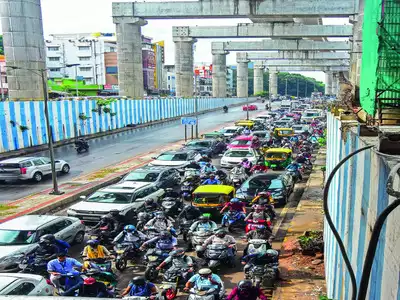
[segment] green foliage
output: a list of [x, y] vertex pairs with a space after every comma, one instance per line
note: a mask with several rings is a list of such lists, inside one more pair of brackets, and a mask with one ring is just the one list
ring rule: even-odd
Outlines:
[[301, 248], [304, 251], [314, 251], [312, 252], [322, 251], [324, 242], [323, 241], [323, 235], [322, 231], [307, 231], [304, 235], [300, 236], [297, 238]]
[[80, 113], [79, 115], [79, 119], [84, 121], [88, 119], [89, 119], [91, 118], [87, 116], [83, 113]]
[[111, 113], [111, 108], [107, 107], [104, 107], [103, 110], [105, 113]]
[[3, 37], [4, 36], [0, 35], [0, 55], [4, 55], [4, 50], [3, 41]]
[[16, 123], [15, 121], [11, 120], [9, 121], [12, 126], [15, 127]]
[[[107, 98], [105, 99], [101, 98], [96, 101], [97, 105], [101, 107], [101, 106], [105, 106], [109, 105], [114, 102], [118, 100], [114, 98]], [[103, 110], [106, 112], [104, 109]]]
[[117, 115], [117, 113], [115, 112], [110, 112], [110, 116], [112, 117]]
[[19, 129], [23, 132], [30, 129], [29, 128], [29, 127], [24, 125], [19, 125]]
[[321, 169], [321, 171], [326, 172], [326, 166], [322, 166]]
[[319, 295], [319, 298], [317, 299], [322, 300], [334, 300], [330, 298], [329, 298], [325, 295]]
[[255, 96], [260, 97], [268, 97], [269, 93], [270, 92], [264, 91], [260, 92], [259, 92], [255, 94]]

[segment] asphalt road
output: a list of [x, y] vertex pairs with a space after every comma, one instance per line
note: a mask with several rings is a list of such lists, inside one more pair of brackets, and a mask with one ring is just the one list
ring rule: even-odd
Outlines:
[[[59, 183], [67, 182], [73, 178], [117, 163], [130, 158], [133, 156], [145, 153], [150, 150], [166, 144], [176, 142], [184, 138], [184, 131], [180, 121], [171, 121], [173, 122], [164, 123], [114, 134], [89, 140], [90, 148], [90, 152], [77, 155], [73, 145], [67, 145], [59, 147], [55, 149], [55, 157], [67, 161], [71, 167], [71, 172], [63, 176], [59, 176]], [[51, 175], [38, 184], [33, 182], [9, 182], [0, 185], [0, 203], [10, 202], [51, 187]], [[211, 130], [223, 123], [232, 122], [242, 118], [246, 118], [246, 112], [243, 112], [241, 107], [230, 108], [229, 113], [225, 114], [220, 111], [208, 113], [199, 116], [199, 132]], [[48, 151], [41, 151], [29, 156], [49, 156]], [[260, 110], [254, 112], [250, 112], [250, 116], [260, 113]], [[263, 108], [262, 103], [257, 103], [259, 108]]]

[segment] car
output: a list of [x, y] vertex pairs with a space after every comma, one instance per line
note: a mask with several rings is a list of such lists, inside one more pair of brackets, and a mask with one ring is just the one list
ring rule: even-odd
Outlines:
[[270, 139], [271, 135], [270, 131], [266, 130], [261, 130], [263, 131], [254, 131], [252, 132], [252, 136], [256, 136], [263, 142]]
[[[17, 158], [13, 158], [0, 161], [0, 181], [27, 180], [32, 180], [36, 182], [42, 181], [43, 177], [52, 173], [51, 162], [49, 158], [45, 157], [19, 157]], [[56, 160], [55, 165], [56, 171], [61, 173], [66, 174], [70, 172], [70, 165], [66, 161], [62, 160]]]
[[122, 182], [127, 182], [125, 181], [134, 182], [152, 183], [161, 188], [167, 188], [171, 187], [171, 188], [180, 183], [180, 174], [176, 169], [172, 168], [164, 168], [149, 166], [145, 166], [132, 171], [123, 177]]
[[193, 160], [197, 161], [201, 158], [201, 154], [196, 151], [190, 150], [179, 150], [175, 151], [167, 151], [162, 153], [157, 157], [153, 157], [153, 161], [148, 164], [154, 166], [172, 167], [180, 169], [179, 171], [182, 172], [185, 166], [189, 164]]
[[230, 149], [225, 152], [222, 157], [220, 163], [221, 167], [228, 168], [232, 168], [236, 166], [241, 162], [243, 158], [246, 158], [254, 164], [255, 163], [256, 163], [259, 157], [258, 153], [253, 149], [249, 148], [247, 149]]
[[199, 140], [193, 140], [186, 143], [182, 149], [183, 150], [193, 150], [201, 154], [202, 155], [206, 155], [210, 157], [211, 157], [220, 153], [224, 151], [226, 147], [224, 143], [221, 144], [220, 142], [215, 139], [203, 139]]
[[135, 211], [143, 206], [146, 198], [151, 198], [158, 202], [165, 193], [164, 189], [160, 189], [157, 185], [144, 182], [134, 182], [126, 181], [100, 189], [88, 197], [84, 196], [80, 197], [81, 201], [73, 205], [67, 210], [67, 214], [80, 219], [87, 223], [97, 223], [103, 215], [107, 214], [112, 209], [117, 209], [126, 220], [131, 220], [135, 215]]
[[243, 135], [236, 138], [226, 147], [229, 149], [246, 149], [250, 147], [253, 136], [247, 136]]
[[291, 117], [284, 117], [279, 120], [281, 122], [286, 122], [286, 124], [290, 125], [289, 127], [294, 124], [294, 119]]
[[20, 271], [18, 266], [25, 252], [29, 251], [36, 247], [40, 237], [46, 234], [53, 234], [57, 238], [65, 241], [71, 244], [78, 244], [83, 243], [85, 231], [85, 225], [77, 218], [73, 217], [46, 215], [26, 215], [5, 222], [0, 225], [0, 272], [10, 273]]
[[24, 296], [52, 296], [54, 288], [51, 282], [47, 279], [42, 276], [33, 274], [11, 273], [0, 273], [0, 296], [9, 296], [13, 295]]
[[297, 135], [302, 134], [306, 132], [309, 132], [310, 128], [309, 125], [293, 125], [292, 128], [293, 129], [295, 134]]
[[257, 119], [262, 119], [264, 123], [268, 122], [274, 119], [274, 117], [272, 115], [268, 114], [264, 115], [257, 116]]
[[238, 136], [242, 133], [243, 129], [243, 127], [239, 126], [232, 126], [228, 127], [225, 127], [220, 130], [221, 134], [222, 132], [224, 136], [230, 138]]
[[252, 104], [248, 105], [244, 105], [242, 108], [243, 111], [248, 111], [246, 110], [250, 111], [254, 111], [259, 109], [258, 108], [256, 105]]
[[266, 191], [271, 192], [274, 202], [280, 205], [285, 205], [287, 202], [290, 195], [293, 191], [294, 187], [294, 182], [292, 176], [286, 173], [271, 171], [267, 171], [269, 172], [254, 175], [247, 179], [236, 192], [236, 197], [240, 199], [245, 202], [250, 202], [258, 193], [262, 191]]
[[291, 128], [291, 124], [286, 123], [288, 122], [283, 121], [279, 121], [281, 120], [273, 122], [274, 129], [275, 128]]

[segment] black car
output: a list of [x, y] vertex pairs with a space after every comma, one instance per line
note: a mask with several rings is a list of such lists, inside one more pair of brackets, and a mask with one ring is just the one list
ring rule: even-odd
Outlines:
[[147, 182], [155, 184], [158, 188], [166, 188], [173, 187], [180, 183], [180, 174], [176, 169], [172, 168], [162, 168], [151, 166], [145, 166], [128, 173], [122, 180], [123, 182], [127, 181], [140, 182]]
[[236, 192], [236, 196], [246, 202], [250, 202], [259, 192], [266, 191], [271, 192], [274, 200], [276, 204], [285, 205], [290, 195], [293, 191], [294, 187], [294, 182], [292, 176], [286, 173], [282, 172], [268, 172], [254, 175], [247, 179]]
[[222, 141], [221, 141], [214, 139], [203, 139], [199, 140], [193, 140], [186, 143], [182, 149], [193, 150], [201, 154], [202, 155], [206, 155], [210, 157], [217, 154], [221, 153], [226, 150], [226, 144]]

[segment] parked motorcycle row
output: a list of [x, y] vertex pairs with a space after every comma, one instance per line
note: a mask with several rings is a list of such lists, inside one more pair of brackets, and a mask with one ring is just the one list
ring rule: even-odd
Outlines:
[[[272, 288], [279, 277], [279, 251], [272, 249], [274, 219], [278, 218], [274, 206], [280, 203], [279, 188], [290, 194], [294, 189], [285, 186], [288, 177], [295, 183], [304, 179], [305, 175], [311, 171], [313, 156], [318, 148], [324, 144], [325, 134], [324, 114], [320, 114], [310, 119], [302, 112], [310, 113], [310, 109], [302, 111], [293, 107], [269, 111], [261, 118], [236, 122], [237, 129], [232, 135], [223, 130], [214, 137], [203, 137], [222, 140], [232, 153], [234, 145], [245, 144], [238, 153], [244, 149], [255, 155], [250, 159], [245, 156], [236, 162], [228, 160], [229, 168], [217, 168], [209, 154], [187, 163], [183, 171], [179, 187], [166, 190], [161, 200], [147, 198], [130, 219], [121, 216], [119, 211], [112, 210], [94, 226], [86, 226], [87, 242], [79, 259], [69, 258], [67, 248], [45, 255], [33, 254], [24, 258], [20, 264], [21, 272], [45, 276], [54, 288], [54, 293], [65, 296], [122, 297], [129, 299], [174, 299], [182, 292], [191, 300], [223, 299], [225, 292], [224, 283], [217, 274], [236, 267], [238, 255], [243, 268], [243, 281], [239, 284], [250, 284], [254, 287]], [[132, 267], [135, 274], [128, 286], [121, 290], [118, 284], [122, 277], [131, 276]], [[77, 148], [78, 153], [89, 149], [86, 141], [78, 141]], [[50, 237], [38, 246], [49, 247], [56, 242]], [[235, 194], [238, 189], [247, 193], [250, 201]], [[242, 239], [245, 245], [244, 251], [238, 251], [237, 239]], [[244, 140], [243, 136], [251, 137], [247, 143], [232, 143]], [[304, 124], [304, 131], [299, 132], [293, 129]], [[258, 187], [251, 190], [254, 181], [260, 182]], [[275, 125], [284, 119], [286, 126]], [[283, 186], [274, 186], [282, 181]]]

